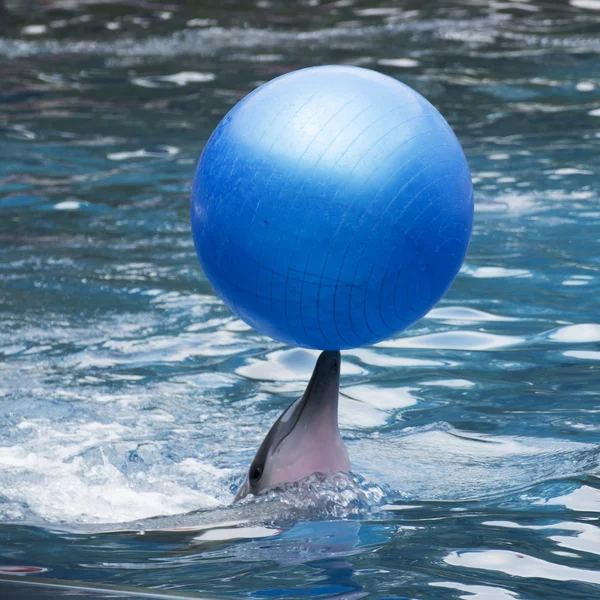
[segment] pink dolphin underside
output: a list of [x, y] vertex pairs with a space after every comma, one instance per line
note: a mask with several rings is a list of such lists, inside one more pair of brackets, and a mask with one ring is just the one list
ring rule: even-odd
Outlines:
[[348, 454], [339, 432], [338, 417], [339, 382], [341, 357], [339, 351], [325, 351], [319, 356], [309, 383], [304, 394], [290, 405], [274, 424], [262, 443], [236, 496], [236, 501], [251, 493], [255, 495], [266, 489], [285, 483], [296, 481], [316, 472], [326, 473], [339, 471], [346, 472], [350, 470]]

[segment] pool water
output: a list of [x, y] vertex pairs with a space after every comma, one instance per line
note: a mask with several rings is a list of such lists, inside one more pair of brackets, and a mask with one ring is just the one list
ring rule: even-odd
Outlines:
[[[600, 62], [600, 1], [551, 2], [465, 0], [461, 2], [308, 1], [28, 2], [4, 0], [9, 12], [0, 13], [0, 581], [0, 598], [54, 597], [76, 593], [68, 582], [86, 582], [80, 597], [171, 597], [491, 599], [600, 598]], [[270, 424], [305, 387], [317, 353], [283, 346], [246, 327], [215, 297], [195, 257], [189, 226], [189, 192], [197, 158], [213, 128], [231, 107], [257, 85], [293, 69], [332, 62], [373, 68], [406, 82], [429, 99], [449, 121], [463, 146], [472, 170], [476, 205], [474, 233], [465, 265], [446, 297], [428, 316], [402, 334], [376, 346], [343, 352], [340, 422], [354, 470], [351, 477], [315, 478], [261, 499], [230, 507], [235, 490]]]

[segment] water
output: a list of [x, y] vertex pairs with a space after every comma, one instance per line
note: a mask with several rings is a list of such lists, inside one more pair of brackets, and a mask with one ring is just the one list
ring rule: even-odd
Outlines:
[[[115, 597], [131, 597], [132, 588], [153, 597], [210, 595], [230, 597], [472, 599], [594, 598], [600, 596], [600, 245], [600, 3], [596, 0], [557, 2], [307, 2], [31, 3], [4, 1], [12, 13], [0, 15], [0, 553], [3, 573], [22, 583], [3, 583], [4, 597], [57, 597], [70, 588], [26, 588], [26, 581], [86, 582], [105, 591], [79, 592], [82, 597]], [[377, 346], [344, 352], [340, 421], [356, 476], [342, 481], [311, 481], [253, 503], [227, 506], [269, 424], [305, 385], [316, 354], [281, 346], [244, 326], [216, 299], [200, 270], [189, 233], [189, 194], [195, 163], [210, 132], [229, 108], [255, 86], [290, 69], [325, 63], [355, 64], [386, 72], [419, 90], [447, 117], [465, 149], [474, 177], [477, 219], [466, 264], [450, 292], [432, 313], [400, 336]], [[152, 528], [193, 527], [194, 531], [152, 532]]]

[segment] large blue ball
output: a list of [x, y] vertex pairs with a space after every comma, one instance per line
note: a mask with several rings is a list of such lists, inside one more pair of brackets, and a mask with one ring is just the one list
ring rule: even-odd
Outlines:
[[316, 349], [342, 349], [376, 343], [402, 330], [427, 313], [450, 287], [464, 260], [472, 230], [473, 196], [469, 169], [460, 145], [446, 121], [426, 99], [399, 81], [370, 70], [345, 66], [322, 66], [292, 72], [264, 84], [241, 101], [224, 117], [210, 138], [200, 158], [193, 185], [191, 216], [195, 247], [207, 277], [218, 294], [239, 317], [258, 330], [284, 343]]

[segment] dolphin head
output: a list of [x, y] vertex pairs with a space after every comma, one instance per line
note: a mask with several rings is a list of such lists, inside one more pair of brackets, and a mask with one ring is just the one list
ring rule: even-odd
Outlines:
[[236, 496], [235, 502], [250, 493], [255, 495], [266, 489], [283, 483], [296, 481], [316, 472], [349, 471], [350, 467], [347, 451], [340, 436], [338, 425], [338, 400], [341, 357], [339, 351], [325, 351], [319, 356], [309, 383], [303, 395], [297, 399], [285, 410], [272, 427], [259, 448], [245, 479]]

